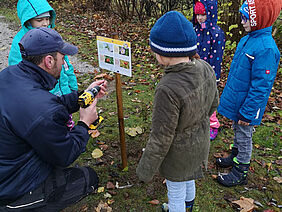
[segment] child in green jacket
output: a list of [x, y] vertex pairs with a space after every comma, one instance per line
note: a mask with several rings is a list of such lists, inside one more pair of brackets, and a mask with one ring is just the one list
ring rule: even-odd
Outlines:
[[[203, 60], [194, 58], [196, 54], [197, 46], [197, 38], [192, 23], [187, 20], [181, 13], [174, 11], [170, 11], [161, 17], [155, 24], [151, 30], [150, 35], [150, 46], [160, 64], [165, 66], [164, 74], [157, 86], [155, 91], [151, 131], [150, 136], [136, 171], [138, 176], [141, 181], [147, 182], [151, 181], [154, 175], [159, 172], [161, 176], [165, 178], [168, 191], [168, 206], [169, 212], [186, 212], [186, 209], [192, 211], [195, 195], [195, 180], [203, 176], [202, 169], [203, 164], [207, 165], [210, 141], [210, 137], [209, 133], [210, 125], [209, 118], [216, 109], [218, 102], [218, 94], [215, 75], [214, 71], [210, 65]], [[163, 210], [167, 211], [164, 204]]]
[[[17, 12], [22, 26], [20, 30], [16, 35], [13, 40], [11, 48], [8, 59], [9, 65], [15, 65], [19, 63], [22, 59], [19, 46], [18, 44], [22, 37], [31, 29], [38, 27], [44, 27], [55, 28], [55, 22], [56, 14], [53, 8], [49, 4], [46, 0], [19, 0], [17, 4]], [[69, 94], [73, 91], [78, 89], [76, 75], [75, 77], [73, 65], [72, 67], [67, 56], [64, 57], [65, 63], [62, 68], [60, 78], [54, 89], [53, 88], [50, 92], [58, 96]], [[70, 114], [70, 121], [68, 125], [71, 129], [74, 124]]]

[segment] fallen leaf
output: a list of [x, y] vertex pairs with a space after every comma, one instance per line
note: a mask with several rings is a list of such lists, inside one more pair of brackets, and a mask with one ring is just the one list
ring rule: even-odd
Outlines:
[[126, 127], [125, 130], [126, 133], [131, 136], [134, 137], [138, 134], [142, 134], [143, 133], [143, 129], [141, 127], [137, 126], [136, 128], [130, 128]]
[[241, 209], [240, 212], [251, 212], [258, 207], [254, 204], [254, 200], [250, 198], [240, 197], [240, 200], [231, 201], [233, 202], [231, 203], [238, 205], [240, 208]]
[[88, 210], [88, 206], [86, 205], [84, 205], [81, 209], [80, 207], [80, 212], [86, 212]]
[[135, 128], [138, 134], [142, 134], [143, 132], [142, 128], [138, 126]]
[[104, 144], [103, 145], [99, 145], [100, 149], [103, 151], [107, 150], [108, 149], [108, 145]]
[[280, 184], [282, 183], [282, 177], [274, 177], [273, 179]]
[[101, 133], [97, 130], [90, 130], [88, 131], [90, 135], [91, 133], [91, 137], [94, 138], [98, 137], [100, 134]]
[[230, 155], [226, 152], [220, 152], [218, 153], [214, 153], [213, 157], [214, 156], [216, 158], [221, 158], [221, 157], [225, 158], [229, 156]]
[[110, 75], [109, 76], [108, 74], [104, 76], [104, 79], [107, 79], [109, 81], [113, 81], [114, 79], [114, 77]]
[[100, 145], [102, 145], [106, 143], [103, 141], [97, 140], [96, 143]]
[[214, 179], [217, 179], [218, 175], [212, 175], [210, 176]]
[[136, 130], [134, 128], [130, 128], [126, 127], [125, 130], [125, 132], [129, 135], [133, 137], [135, 137], [137, 134]]
[[112, 182], [108, 181], [110, 182], [107, 182], [106, 188], [109, 189], [114, 189], [115, 187], [115, 186]]
[[97, 207], [96, 209], [95, 207], [96, 212], [112, 212], [112, 208], [108, 206], [108, 204], [101, 201]]
[[255, 146], [255, 148], [259, 149], [260, 147], [260, 145], [258, 144], [253, 145]]
[[103, 154], [103, 153], [100, 149], [96, 148], [97, 149], [93, 150], [92, 155], [93, 158], [99, 158], [104, 155]]
[[116, 201], [114, 199], [110, 199], [106, 202], [110, 205], [112, 204]]
[[272, 170], [272, 163], [266, 163], [266, 164], [268, 171]]
[[128, 166], [127, 166], [121, 170], [124, 172], [127, 172], [128, 170]]
[[112, 195], [113, 196], [117, 194], [117, 192], [112, 190], [108, 190], [108, 193]]
[[104, 73], [98, 75], [96, 75], [94, 79], [96, 79], [94, 80], [104, 78], [109, 74]]
[[107, 193], [104, 194], [104, 198], [107, 198], [105, 199], [110, 198], [113, 196], [107, 192]]
[[100, 193], [104, 192], [105, 188], [103, 187], [99, 187], [97, 192]]
[[148, 202], [149, 203], [154, 205], [158, 205], [160, 203], [159, 200], [155, 199]]

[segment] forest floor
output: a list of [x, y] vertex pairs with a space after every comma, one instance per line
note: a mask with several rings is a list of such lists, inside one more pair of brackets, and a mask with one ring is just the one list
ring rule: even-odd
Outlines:
[[[154, 89], [162, 75], [161, 70], [149, 49], [148, 42], [149, 31], [153, 23], [149, 21], [144, 24], [139, 24], [135, 21], [123, 23], [114, 16], [109, 16], [104, 13], [81, 12], [65, 5], [53, 5], [57, 13], [56, 30], [60, 32], [63, 38], [79, 47], [79, 53], [77, 57], [71, 59], [76, 69], [76, 74], [78, 79], [79, 89], [83, 89], [92, 81], [99, 78], [107, 79], [110, 83], [110, 90], [106, 98], [98, 104], [99, 113], [106, 119], [99, 129], [100, 137], [91, 137], [87, 146], [87, 151], [78, 158], [75, 164], [92, 166], [100, 176], [100, 189], [75, 205], [64, 210], [64, 212], [91, 211], [100, 211], [137, 212], [160, 211], [160, 205], [167, 201], [166, 188], [162, 177], [156, 175], [150, 183], [144, 184], [139, 181], [135, 173], [136, 167], [149, 136]], [[230, 120], [218, 115], [221, 125], [220, 132], [215, 140], [211, 141], [211, 145], [208, 169], [205, 173], [203, 178], [196, 181], [197, 190], [194, 211], [235, 211], [241, 206], [232, 202], [241, 198], [249, 198], [254, 201], [250, 206], [256, 209], [252, 211], [281, 211], [282, 200], [281, 191], [282, 143], [281, 119], [282, 97], [281, 91], [282, 71], [280, 67], [272, 90], [261, 126], [257, 127], [253, 137], [253, 152], [247, 185], [228, 188], [219, 185], [214, 178], [219, 172], [228, 172], [228, 169], [218, 168], [215, 164], [215, 158], [225, 156], [230, 153], [230, 146], [233, 142], [233, 134]], [[131, 42], [132, 46], [132, 77], [122, 76], [122, 91], [124, 119], [126, 130], [126, 145], [128, 165], [128, 169], [122, 168], [116, 99], [114, 74], [98, 68], [96, 35], [110, 37], [114, 33], [118, 33], [119, 39]], [[0, 4], [0, 14], [6, 17], [0, 19], [0, 59], [1, 70], [5, 67], [12, 38], [18, 29], [19, 25], [16, 16], [16, 9]], [[232, 52], [225, 52], [221, 80], [219, 87], [220, 93], [225, 85], [232, 56]], [[93, 159], [92, 152], [96, 149], [102, 150], [103, 156]], [[135, 134], [131, 132], [139, 128], [143, 129]], [[11, 30], [8, 34], [3, 31], [7, 29]], [[78, 113], [73, 116], [78, 120]]]

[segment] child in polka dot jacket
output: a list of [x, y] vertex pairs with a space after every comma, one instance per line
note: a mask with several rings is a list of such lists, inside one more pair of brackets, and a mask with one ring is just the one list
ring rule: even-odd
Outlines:
[[[194, 28], [197, 36], [197, 43], [198, 53], [200, 57], [211, 65], [215, 72], [217, 82], [221, 81], [220, 80], [221, 66], [225, 44], [225, 36], [223, 31], [217, 24], [217, 0], [194, 0], [193, 7], [194, 8], [193, 19]], [[217, 135], [220, 124], [216, 116], [216, 111], [210, 118], [210, 139], [213, 140]]]

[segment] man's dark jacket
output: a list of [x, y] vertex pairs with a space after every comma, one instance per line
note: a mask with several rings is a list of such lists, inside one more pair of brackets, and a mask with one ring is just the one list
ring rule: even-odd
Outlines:
[[27, 61], [22, 61], [17, 65], [9, 67], [0, 72], [0, 200], [10, 199], [14, 199], [32, 190], [40, 185], [47, 177], [53, 168], [57, 166], [65, 167], [71, 164], [85, 149], [89, 136], [86, 128], [82, 126], [77, 125], [70, 132], [66, 124], [69, 118], [69, 114], [77, 111], [79, 107], [77, 103], [78, 93], [76, 92], [60, 97], [55, 96], [49, 92], [57, 82], [55, 78], [39, 67], [34, 64]]

